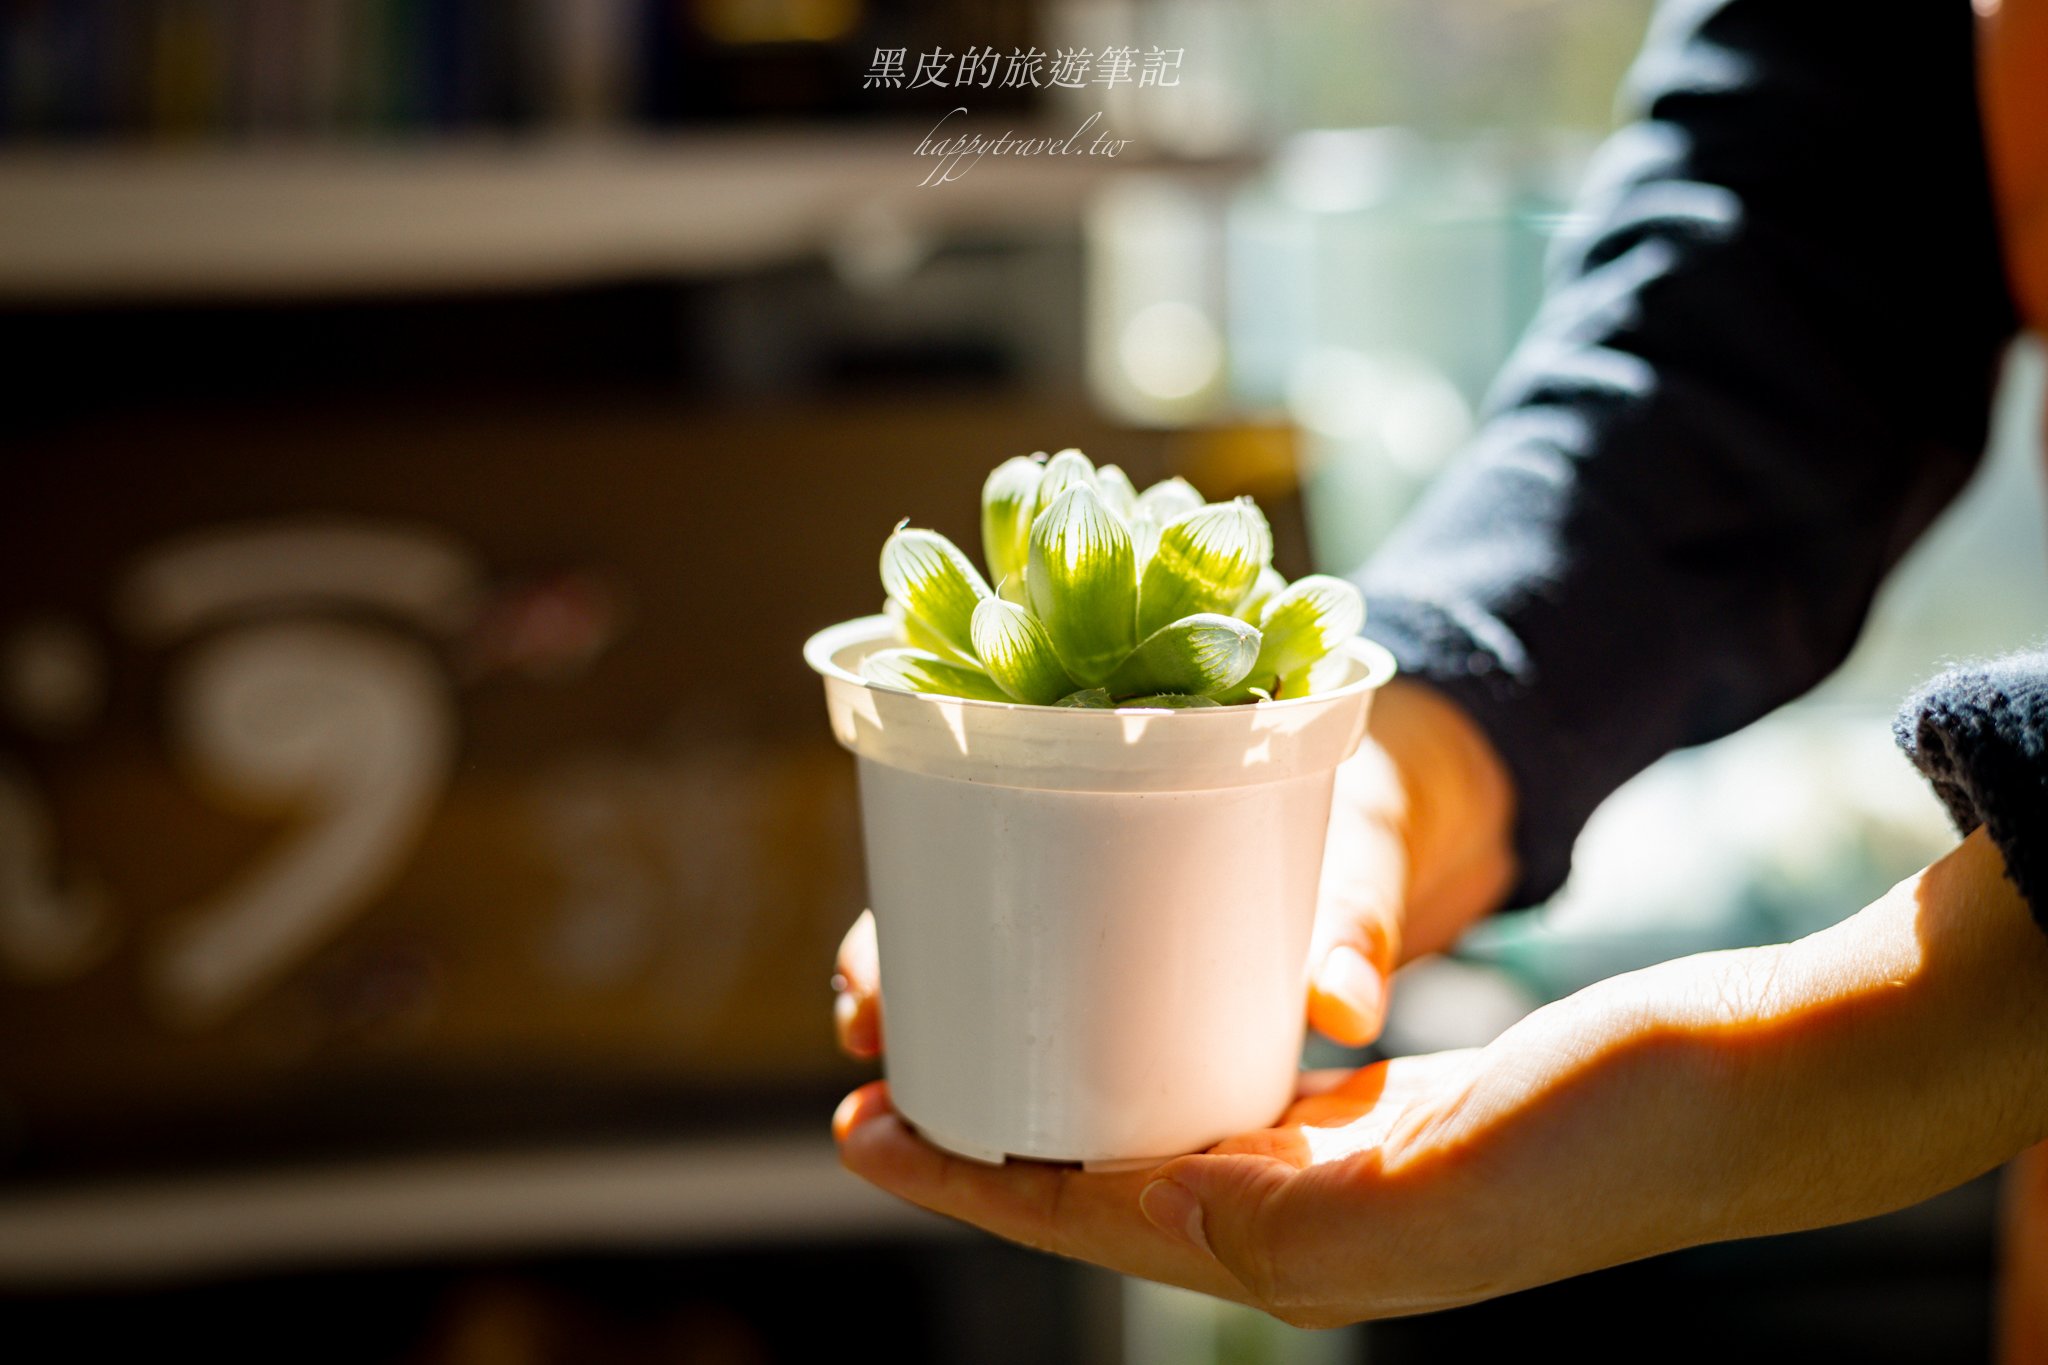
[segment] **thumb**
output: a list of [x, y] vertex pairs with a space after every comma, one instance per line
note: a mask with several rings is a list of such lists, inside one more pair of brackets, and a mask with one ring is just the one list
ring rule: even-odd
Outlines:
[[1280, 1159], [1263, 1154], [1231, 1153], [1188, 1156], [1164, 1165], [1140, 1193], [1139, 1205], [1148, 1220], [1163, 1233], [1215, 1259], [1261, 1305], [1273, 1302], [1276, 1285], [1270, 1242], [1266, 1229], [1268, 1204], [1294, 1173], [1294, 1168]]
[[1334, 826], [1326, 850], [1309, 965], [1309, 1023], [1333, 1041], [1346, 1046], [1361, 1046], [1377, 1038], [1385, 1022], [1388, 980], [1400, 958], [1407, 864], [1405, 849], [1398, 834], [1383, 821], [1357, 819], [1341, 831]]

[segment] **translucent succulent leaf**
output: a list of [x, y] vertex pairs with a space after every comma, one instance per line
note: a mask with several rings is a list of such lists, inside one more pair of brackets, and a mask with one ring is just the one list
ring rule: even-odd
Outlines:
[[880, 686], [915, 692], [1003, 702], [1011, 700], [987, 674], [978, 669], [944, 659], [925, 651], [906, 648], [893, 648], [875, 652], [862, 660], [860, 670], [865, 679]]
[[1031, 531], [1027, 581], [1030, 608], [1045, 627], [1061, 665], [1082, 686], [1099, 685], [1136, 646], [1137, 583], [1134, 553], [1129, 531], [1102, 503], [1091, 484], [1070, 488], [1037, 516]]
[[1137, 498], [1137, 514], [1149, 516], [1162, 527], [1182, 516], [1203, 506], [1205, 501], [1198, 491], [1183, 478], [1173, 477], [1151, 485]]
[[1310, 666], [1343, 641], [1357, 634], [1364, 622], [1365, 609], [1362, 597], [1355, 585], [1330, 575], [1314, 574], [1298, 580], [1268, 601], [1259, 620], [1265, 638], [1254, 670], [1262, 674], [1288, 675]]
[[1150, 634], [1117, 668], [1105, 684], [1112, 695], [1120, 697], [1163, 693], [1208, 694], [1227, 690], [1243, 679], [1260, 653], [1260, 630], [1234, 617], [1207, 612], [1177, 620]]
[[1124, 471], [1116, 464], [1104, 464], [1096, 470], [1098, 492], [1108, 508], [1128, 525], [1135, 514], [1138, 495], [1135, 486]]
[[1114, 704], [1119, 709], [1139, 708], [1162, 709], [1195, 709], [1216, 707], [1222, 704], [1207, 696], [1164, 693], [1121, 701]]
[[1209, 505], [1185, 514], [1164, 526], [1156, 550], [1144, 569], [1138, 626], [1142, 635], [1191, 614], [1230, 611], [1253, 587], [1272, 556], [1271, 534], [1265, 519], [1248, 497], [1226, 503]]
[[1258, 623], [1266, 603], [1288, 586], [1285, 577], [1269, 565], [1262, 570], [1252, 588], [1233, 610], [1232, 614], [1247, 621]]
[[1268, 601], [1260, 616], [1264, 638], [1257, 661], [1240, 684], [1222, 697], [1229, 702], [1250, 700], [1252, 691], [1259, 688], [1280, 699], [1304, 694], [1302, 689], [1315, 690], [1319, 681], [1328, 686], [1328, 673], [1318, 678], [1312, 668], [1344, 640], [1356, 634], [1363, 625], [1365, 606], [1354, 585], [1327, 575], [1310, 575], [1298, 580]]
[[985, 482], [982, 494], [981, 525], [985, 563], [998, 591], [1009, 600], [1021, 602], [1030, 523], [1036, 511], [1038, 492], [1045, 470], [1042, 456], [1017, 456], [997, 466]]
[[1066, 492], [1075, 486], [1086, 486], [1099, 493], [1096, 470], [1086, 456], [1077, 448], [1068, 448], [1057, 453], [1047, 464], [1039, 487], [1036, 509], [1040, 516]]
[[954, 653], [972, 659], [971, 619], [978, 602], [993, 595], [988, 585], [964, 553], [942, 534], [900, 525], [883, 546], [880, 563], [882, 582], [888, 595], [902, 603], [909, 617]]
[[1345, 656], [1333, 651], [1311, 664], [1280, 677], [1276, 695], [1282, 698], [1292, 698], [1316, 694], [1341, 685], [1348, 671]]
[[1145, 570], [1156, 551], [1161, 531], [1161, 525], [1147, 514], [1139, 513], [1129, 520], [1129, 527], [1132, 535], [1136, 568], [1141, 580]]
[[1076, 685], [1060, 663], [1044, 626], [1023, 607], [995, 598], [984, 599], [975, 610], [971, 624], [974, 648], [988, 674], [1009, 697], [1018, 701], [1040, 705], [1052, 704], [1073, 691]]
[[934, 632], [919, 618], [911, 614], [901, 601], [894, 598], [887, 598], [883, 610], [897, 625], [904, 640], [912, 647], [970, 664], [977, 662], [972, 656], [958, 652]]
[[1074, 691], [1054, 704], [1063, 707], [1090, 709], [1113, 709], [1116, 704], [1107, 691], [1099, 687]]

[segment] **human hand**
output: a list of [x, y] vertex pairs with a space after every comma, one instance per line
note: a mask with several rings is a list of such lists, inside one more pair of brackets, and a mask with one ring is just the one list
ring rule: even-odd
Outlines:
[[844, 1164], [887, 1191], [1025, 1244], [1243, 1302], [1305, 1327], [1448, 1307], [1695, 1243], [1845, 1222], [1911, 1204], [1971, 1178], [2048, 1135], [2048, 945], [1981, 830], [1950, 855], [1847, 921], [1792, 945], [1700, 955], [1610, 980], [1536, 1012], [1481, 1050], [1383, 1063], [1340, 1079], [1320, 1074], [1280, 1125], [1135, 1174], [1095, 1174], [1028, 1162], [986, 1167], [928, 1147], [891, 1111], [883, 1082], [855, 1091], [834, 1118]]
[[[1385, 1020], [1388, 977], [1403, 961], [1447, 946], [1474, 920], [1497, 906], [1513, 878], [1509, 840], [1513, 798], [1505, 771], [1485, 738], [1457, 706], [1422, 684], [1396, 679], [1377, 694], [1361, 749], [1338, 769], [1309, 964], [1308, 1021], [1341, 1045], [1362, 1046], [1377, 1037]], [[876, 930], [872, 912], [864, 910], [842, 940], [835, 977], [835, 1024], [841, 1047], [855, 1057], [872, 1058], [882, 1049], [882, 1014]]]
[[[1681, 1212], [1685, 1153], [1657, 1150], [1655, 1133], [1630, 1132], [1627, 1121], [1661, 1109], [1642, 1088], [1666, 1083], [1646, 1061], [1599, 1055], [1579, 1060], [1534, 1039], [1529, 1044], [1397, 1059], [1357, 1071], [1307, 1073], [1300, 1097], [1278, 1124], [1142, 1172], [1091, 1174], [1074, 1167], [1016, 1161], [994, 1168], [930, 1147], [892, 1109], [886, 1081], [850, 1094], [833, 1120], [845, 1166], [886, 1191], [1025, 1245], [1257, 1307], [1297, 1326], [1316, 1327], [1453, 1306], [1678, 1244], [1652, 1211]], [[1643, 1161], [1616, 1157], [1617, 1132], [1658, 1165], [1665, 1191]]]
[[[1386, 1062], [1359, 1072], [1306, 1073], [1300, 1097], [1275, 1129], [1223, 1142], [1196, 1160], [1218, 1177], [1195, 1219], [1174, 1197], [1152, 1193], [1169, 1178], [1191, 1179], [1188, 1165], [1169, 1162], [1154, 1170], [1089, 1174], [1076, 1167], [1017, 1161], [990, 1168], [923, 1143], [893, 1110], [886, 1081], [873, 1082], [849, 1095], [833, 1118], [844, 1164], [857, 1175], [902, 1198], [1032, 1247], [1264, 1309], [1299, 1325], [1323, 1325], [1331, 1305], [1310, 1306], [1303, 1286], [1281, 1281], [1291, 1268], [1317, 1263], [1329, 1239], [1304, 1226], [1311, 1199], [1301, 1192], [1328, 1183], [1330, 1142], [1384, 1130], [1455, 1083], [1473, 1060], [1465, 1053]], [[1295, 1253], [1284, 1268], [1272, 1253], [1283, 1242]]]

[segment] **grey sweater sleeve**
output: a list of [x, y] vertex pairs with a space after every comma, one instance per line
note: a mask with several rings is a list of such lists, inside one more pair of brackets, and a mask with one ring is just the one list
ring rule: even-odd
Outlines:
[[1391, 648], [1404, 670], [1459, 700], [1496, 744], [1516, 784], [1521, 881], [1509, 904], [1539, 901], [1562, 882], [1577, 831], [1606, 794], [1664, 752], [1728, 733], [1814, 685], [1846, 656], [1880, 579], [1968, 478], [1982, 449], [1996, 364], [2016, 325], [1999, 258], [1975, 101], [1970, 7], [1920, 0], [1881, 11], [1729, 0], [1663, 6], [1630, 79], [1642, 115], [1602, 149], [1578, 210], [1585, 227], [1558, 246], [1546, 302], [1497, 383], [1475, 442], [1359, 574], [1370, 605], [1366, 633]]

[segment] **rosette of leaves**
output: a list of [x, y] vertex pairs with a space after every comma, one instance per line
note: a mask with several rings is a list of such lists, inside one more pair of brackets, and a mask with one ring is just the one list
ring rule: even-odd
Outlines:
[[888, 614], [899, 623], [905, 644], [869, 655], [862, 675], [879, 686], [981, 700], [1076, 707], [1197, 709], [1310, 694], [1338, 646], [1361, 628], [1365, 607], [1356, 589], [1341, 579], [1315, 574], [1290, 584], [1271, 567], [1272, 541], [1267, 521], [1249, 498], [1210, 504], [1184, 479], [1167, 479], [1140, 492], [1117, 465], [1094, 466], [1079, 449], [1007, 459], [990, 473], [983, 490], [981, 528], [986, 577], [957, 545], [937, 532], [899, 524], [882, 549], [881, 572]]

